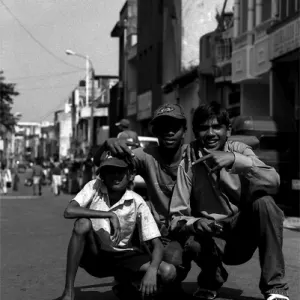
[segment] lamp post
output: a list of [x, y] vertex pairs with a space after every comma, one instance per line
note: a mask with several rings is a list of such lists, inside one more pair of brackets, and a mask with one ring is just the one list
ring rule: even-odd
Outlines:
[[89, 133], [90, 137], [90, 149], [92, 149], [94, 142], [93, 144], [94, 128], [94, 120], [93, 122], [94, 110], [93, 104], [94, 98], [94, 82], [95, 74], [93, 66], [91, 61], [88, 55], [84, 55], [73, 51], [68, 49], [64, 52], [68, 55], [72, 55], [80, 57], [85, 59], [86, 63], [86, 105], [89, 105], [89, 81], [90, 77], [89, 75], [91, 70], [92, 87], [91, 100], [90, 108], [91, 106], [91, 112], [89, 121], [90, 129]]

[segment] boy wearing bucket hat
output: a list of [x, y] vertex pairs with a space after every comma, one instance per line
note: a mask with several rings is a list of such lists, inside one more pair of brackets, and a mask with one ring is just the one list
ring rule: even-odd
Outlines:
[[[103, 277], [119, 275], [127, 279], [127, 285], [131, 286], [131, 293], [136, 291], [131, 284], [141, 278], [140, 291], [143, 297], [147, 295], [153, 295], [157, 290], [157, 276], [164, 285], [173, 281], [176, 275], [175, 267], [162, 261], [163, 253], [163, 246], [160, 240], [160, 233], [155, 221], [148, 207], [143, 198], [128, 188], [134, 177], [134, 172], [130, 160], [115, 157], [108, 152], [104, 152], [100, 160], [96, 179], [88, 182], [69, 204], [65, 211], [64, 216], [71, 219], [76, 218], [72, 235], [68, 248], [66, 282], [62, 300], [74, 300], [74, 283], [77, 270], [79, 266], [95, 277]], [[137, 225], [142, 243], [149, 241], [153, 249], [152, 253], [144, 253], [133, 243], [134, 230]], [[138, 297], [137, 293], [130, 296]]]

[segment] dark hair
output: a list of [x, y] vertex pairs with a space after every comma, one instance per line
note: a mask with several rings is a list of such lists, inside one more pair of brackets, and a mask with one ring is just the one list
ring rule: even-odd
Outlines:
[[226, 109], [222, 108], [220, 104], [214, 101], [212, 102], [207, 104], [203, 104], [198, 107], [195, 111], [193, 117], [192, 124], [193, 130], [197, 129], [197, 125], [204, 123], [209, 120], [215, 118], [218, 120], [219, 124], [224, 125], [228, 128], [230, 124], [230, 120], [229, 115]]

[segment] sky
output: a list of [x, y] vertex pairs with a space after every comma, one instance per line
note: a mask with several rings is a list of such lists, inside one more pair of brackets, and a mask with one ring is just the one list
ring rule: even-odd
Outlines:
[[90, 57], [97, 75], [118, 75], [118, 38], [110, 38], [110, 33], [119, 18], [119, 13], [125, 1], [119, 0], [0, 0], [0, 68], [4, 73], [6, 83], [16, 83], [16, 90], [21, 94], [14, 98], [13, 113], [20, 112], [22, 116], [21, 121], [30, 121], [34, 122], [53, 121], [55, 111], [63, 108], [71, 93], [81, 79], [85, 79], [85, 60], [79, 57], [66, 55], [65, 50], [70, 49], [76, 52]]

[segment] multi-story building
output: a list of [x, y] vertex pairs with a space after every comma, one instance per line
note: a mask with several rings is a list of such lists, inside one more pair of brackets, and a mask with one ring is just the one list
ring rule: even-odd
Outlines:
[[[101, 144], [108, 136], [103, 137], [103, 131], [108, 132], [107, 128], [109, 121], [108, 109], [110, 101], [110, 90], [117, 81], [119, 77], [110, 75], [93, 75], [93, 84], [90, 84], [91, 87], [88, 92], [88, 97], [89, 101], [86, 101], [86, 90], [85, 81], [80, 81], [78, 86], [72, 92], [66, 104], [65, 114], [68, 114], [64, 118], [63, 124], [67, 124], [68, 132], [68, 137], [70, 134], [70, 143], [68, 143], [68, 155], [82, 156], [87, 154], [91, 149], [91, 148]], [[60, 126], [61, 133], [63, 129]], [[62, 152], [66, 153], [66, 149]], [[67, 140], [66, 136], [63, 137]]]
[[14, 140], [14, 147], [13, 151], [16, 160], [20, 160], [20, 161], [24, 160], [31, 161], [39, 156], [38, 148], [39, 149], [41, 134], [41, 124], [37, 122], [18, 122], [15, 127]]
[[[240, 84], [240, 114], [244, 115], [265, 116], [271, 116], [278, 121], [288, 121], [286, 115], [294, 116], [296, 112], [299, 86], [299, 70], [297, 74], [299, 66], [293, 65], [292, 61], [297, 61], [297, 53], [299, 53], [299, 0], [288, 1], [284, 0], [246, 0], [248, 1], [235, 0], [234, 13], [234, 21], [232, 63], [232, 82]], [[277, 59], [284, 56], [286, 54], [292, 54], [292, 59], [280, 59], [285, 62], [285, 66], [276, 64]], [[283, 90], [293, 90], [293, 95], [284, 95]], [[292, 85], [289, 87], [283, 87], [288, 80]], [[286, 74], [281, 73], [284, 69]], [[291, 68], [287, 67], [289, 64]]]

